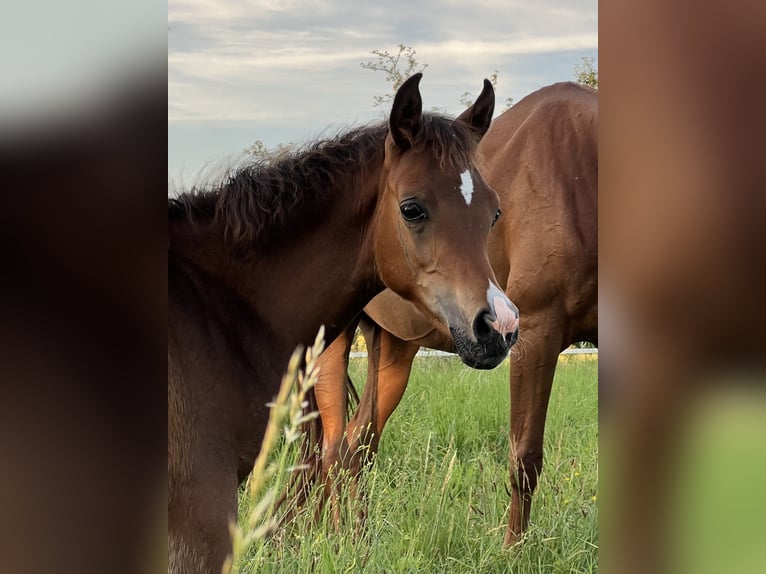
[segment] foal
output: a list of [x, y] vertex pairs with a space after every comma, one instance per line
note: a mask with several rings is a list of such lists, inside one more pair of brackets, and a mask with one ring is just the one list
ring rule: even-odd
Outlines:
[[255, 164], [240, 170], [218, 187], [169, 199], [168, 300], [168, 523], [169, 571], [180, 574], [219, 572], [231, 547], [227, 524], [236, 518], [238, 484], [246, 478], [259, 450], [268, 417], [268, 403], [273, 399], [290, 355], [298, 344], [308, 345], [324, 323], [329, 341], [347, 326], [372, 297], [387, 287], [441, 322], [450, 331], [465, 360], [484, 367], [497, 366], [506, 356], [518, 325], [518, 309], [498, 289], [486, 252], [487, 236], [499, 210], [498, 199], [476, 168], [475, 147], [489, 127], [494, 107], [494, 93], [488, 80], [475, 104], [454, 120], [423, 113], [419, 87], [420, 73], [405, 81], [395, 96], [388, 124], [356, 129], [269, 164]]

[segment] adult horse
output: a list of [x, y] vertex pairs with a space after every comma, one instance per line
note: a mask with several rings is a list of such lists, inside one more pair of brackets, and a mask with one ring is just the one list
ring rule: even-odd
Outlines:
[[475, 104], [455, 120], [422, 113], [418, 74], [406, 81], [396, 93], [388, 123], [354, 130], [267, 164], [258, 163], [241, 169], [215, 189], [187, 193], [169, 201], [168, 296], [168, 523], [169, 571], [182, 574], [218, 572], [231, 548], [227, 523], [237, 517], [237, 487], [249, 474], [260, 446], [268, 416], [267, 404], [274, 398], [289, 357], [298, 344], [309, 344], [323, 323], [330, 341], [386, 286], [448, 325], [465, 362], [488, 368], [504, 360], [518, 326], [518, 310], [497, 288], [486, 250], [487, 235], [498, 213], [498, 197], [476, 169], [474, 156], [479, 141], [489, 127], [494, 107], [494, 93], [488, 81]]
[[[533, 92], [495, 120], [480, 146], [482, 173], [491, 187], [499, 193], [503, 216], [489, 236], [488, 253], [500, 286], [522, 309], [522, 339], [512, 352], [510, 425], [512, 502], [503, 544], [514, 545], [528, 525], [532, 496], [542, 469], [544, 425], [558, 353], [575, 341], [597, 342], [597, 91], [571, 83], [558, 83]], [[321, 473], [325, 483], [325, 496], [334, 496], [333, 470], [338, 463], [357, 475], [370, 454], [376, 451], [383, 427], [404, 394], [414, 357], [420, 346], [459, 352], [443, 325], [387, 289], [366, 306], [361, 321], [369, 352], [368, 380], [357, 411], [346, 426], [348, 355], [356, 326], [351, 324], [320, 358], [320, 378], [315, 391], [321, 416], [312, 435], [321, 442]], [[319, 464], [315, 457], [307, 462]]]

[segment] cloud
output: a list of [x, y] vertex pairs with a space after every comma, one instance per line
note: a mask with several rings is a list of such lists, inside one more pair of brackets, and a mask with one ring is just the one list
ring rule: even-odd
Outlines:
[[251, 0], [233, 3], [214, 0], [168, 0], [168, 118], [170, 131], [176, 126], [252, 126], [255, 140], [262, 133], [317, 133], [332, 125], [344, 125], [381, 117], [384, 110], [372, 107], [373, 97], [391, 89], [383, 74], [362, 69], [359, 63], [376, 58], [369, 53], [376, 48], [395, 52], [398, 43], [415, 47], [418, 61], [429, 64], [422, 87], [425, 107], [439, 107], [452, 114], [459, 111], [459, 96], [466, 91], [479, 91], [482, 79], [498, 69], [500, 76], [499, 102], [510, 96], [516, 100], [541, 85], [571, 78], [580, 57], [597, 55], [597, 0], [546, 0], [526, 1], [475, 0], [471, 3], [455, 0], [390, 0], [385, 3], [362, 3], [349, 0]]

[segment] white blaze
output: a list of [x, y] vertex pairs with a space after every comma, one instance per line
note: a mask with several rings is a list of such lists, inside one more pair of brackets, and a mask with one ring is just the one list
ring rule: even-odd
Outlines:
[[460, 190], [465, 200], [466, 204], [470, 206], [472, 198], [473, 192], [473, 183], [471, 175], [469, 170], [465, 170], [461, 175], [461, 185]]

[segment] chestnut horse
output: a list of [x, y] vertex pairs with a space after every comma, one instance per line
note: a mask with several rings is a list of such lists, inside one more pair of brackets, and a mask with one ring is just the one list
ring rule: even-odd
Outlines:
[[488, 234], [499, 210], [497, 194], [486, 184], [475, 163], [476, 146], [489, 127], [494, 107], [494, 93], [488, 80], [475, 104], [454, 120], [422, 112], [418, 74], [405, 81], [396, 94], [388, 123], [353, 130], [269, 163], [247, 165], [214, 189], [186, 193], [169, 200], [168, 297], [168, 522], [169, 571], [186, 574], [219, 572], [231, 547], [228, 524], [237, 517], [237, 486], [248, 476], [260, 447], [268, 417], [268, 403], [274, 398], [290, 355], [297, 346], [310, 344], [323, 323], [331, 341], [373, 297], [387, 287], [447, 324], [465, 361], [487, 368], [502, 363], [517, 332], [518, 310], [499, 289], [486, 252]]
[[[511, 386], [511, 511], [504, 539], [506, 547], [517, 542], [528, 524], [532, 495], [542, 469], [544, 425], [558, 354], [575, 341], [597, 342], [597, 91], [571, 83], [559, 83], [531, 93], [495, 120], [479, 147], [484, 178], [499, 194], [503, 216], [490, 234], [488, 250], [492, 267], [504, 292], [518, 304], [522, 312], [521, 340], [512, 353]], [[460, 351], [441, 322], [424, 313], [388, 289], [366, 306], [361, 321], [369, 352], [368, 379], [358, 409], [347, 426], [347, 367], [355, 325], [350, 325], [320, 358], [320, 379], [315, 391], [321, 418], [312, 436], [321, 441], [321, 471], [327, 497], [337, 495], [331, 476], [338, 462], [356, 477], [370, 454], [376, 451], [383, 427], [404, 394], [413, 360], [420, 346], [453, 352]]]

